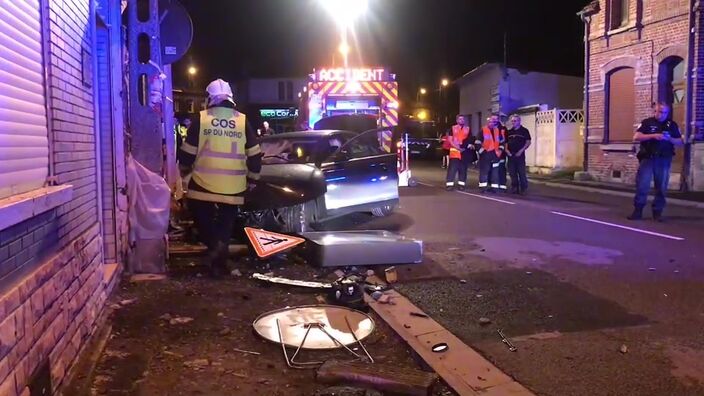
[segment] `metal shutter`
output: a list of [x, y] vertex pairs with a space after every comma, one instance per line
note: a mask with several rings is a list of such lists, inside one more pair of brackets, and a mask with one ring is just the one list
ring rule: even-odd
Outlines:
[[633, 135], [635, 130], [634, 126], [635, 120], [635, 91], [634, 87], [635, 79], [635, 70], [632, 68], [623, 68], [612, 73], [609, 78], [608, 95], [608, 138], [609, 142], [632, 142]]
[[43, 186], [48, 174], [48, 136], [44, 86], [44, 77], [39, 0], [2, 0], [0, 4], [0, 199], [19, 193], [26, 192]]

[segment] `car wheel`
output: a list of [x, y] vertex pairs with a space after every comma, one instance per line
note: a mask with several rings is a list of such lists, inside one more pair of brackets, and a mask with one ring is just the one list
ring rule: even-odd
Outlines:
[[294, 233], [299, 233], [312, 231], [311, 225], [314, 221], [315, 206], [315, 202], [308, 202], [306, 203], [283, 208], [277, 210], [277, 219], [281, 227], [283, 232]]
[[394, 205], [384, 205], [384, 206], [373, 208], [371, 212], [373, 216], [378, 217], [384, 217], [388, 216], [393, 213], [394, 209]]

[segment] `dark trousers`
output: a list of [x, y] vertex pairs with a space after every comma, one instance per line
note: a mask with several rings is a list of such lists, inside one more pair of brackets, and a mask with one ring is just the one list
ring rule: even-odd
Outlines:
[[672, 158], [668, 157], [664, 158], [660, 157], [656, 158], [643, 159], [639, 162], [639, 166], [636, 177], [636, 194], [634, 200], [634, 207], [643, 208], [647, 203], [648, 194], [650, 190], [651, 182], [654, 178], [655, 196], [652, 206], [654, 211], [660, 212], [665, 208], [666, 202], [666, 193], [669, 181]]
[[210, 254], [216, 255], [213, 261], [213, 265], [224, 265], [227, 258], [227, 248], [231, 238], [238, 212], [238, 206], [234, 205], [189, 199], [188, 204], [192, 214], [197, 228], [200, 241], [206, 245]]
[[508, 171], [510, 175], [511, 179], [511, 188], [513, 191], [520, 192], [526, 191], [528, 187], [528, 182], [526, 172], [526, 163], [525, 154], [520, 156], [512, 156], [507, 158], [508, 162]]
[[480, 154], [479, 166], [480, 170], [479, 181], [479, 187], [481, 188], [506, 190], [506, 170], [505, 161], [499, 158], [494, 151], [488, 151]]
[[466, 185], [467, 173], [467, 164], [463, 161], [461, 159], [451, 158], [449, 163], [446, 180], [446, 187], [454, 186], [456, 178], [458, 186], [463, 187]]

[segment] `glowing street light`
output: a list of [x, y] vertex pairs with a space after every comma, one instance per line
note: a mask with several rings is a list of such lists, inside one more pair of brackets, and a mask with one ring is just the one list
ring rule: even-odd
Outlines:
[[197, 68], [193, 66], [190, 66], [187, 71], [189, 75], [193, 76], [197, 74]]
[[419, 92], [420, 92], [421, 95], [425, 95], [427, 92], [428, 91], [424, 88], [420, 88]]
[[319, 0], [320, 3], [331, 15], [340, 28], [345, 29], [352, 24], [354, 20], [365, 13], [368, 8], [368, 0]]
[[442, 79], [441, 84], [443, 87], [447, 87], [449, 84], [449, 80], [445, 78], [446, 79]]
[[427, 119], [428, 117], [428, 115], [426, 111], [424, 110], [422, 110], [417, 113], [417, 118], [423, 121]]

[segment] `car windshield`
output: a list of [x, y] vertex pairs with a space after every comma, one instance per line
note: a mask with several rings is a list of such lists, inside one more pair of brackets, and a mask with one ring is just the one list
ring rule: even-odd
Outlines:
[[314, 163], [317, 156], [317, 147], [320, 139], [313, 137], [274, 137], [276, 138], [263, 139], [260, 143], [263, 154], [262, 163], [267, 164], [296, 163], [298, 164]]

